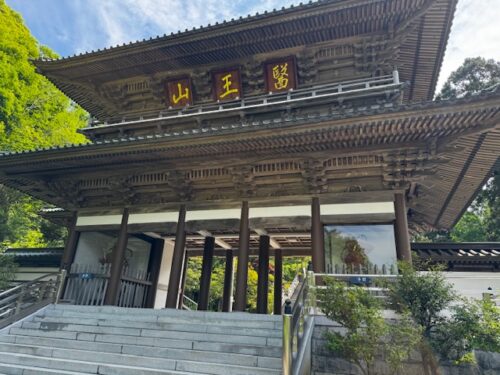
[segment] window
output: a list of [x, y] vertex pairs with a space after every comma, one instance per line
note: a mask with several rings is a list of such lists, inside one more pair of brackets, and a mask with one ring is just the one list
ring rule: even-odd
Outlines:
[[394, 227], [390, 224], [373, 224], [369, 225], [324, 225], [326, 268], [327, 273], [345, 273], [368, 274], [393, 274], [397, 273], [397, 261], [395, 244]]

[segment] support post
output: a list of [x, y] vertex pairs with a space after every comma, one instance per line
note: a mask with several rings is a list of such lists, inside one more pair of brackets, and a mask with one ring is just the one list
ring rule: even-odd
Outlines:
[[312, 261], [313, 271], [316, 273], [324, 273], [325, 269], [324, 242], [324, 238], [323, 229], [321, 221], [320, 210], [320, 203], [318, 197], [314, 197], [312, 200], [311, 213], [312, 214], [311, 221], [311, 232], [312, 254]]
[[274, 285], [274, 315], [282, 315], [282, 266], [283, 268], [282, 261], [282, 253], [281, 249], [275, 249], [275, 262]]
[[245, 311], [246, 307], [247, 299], [248, 266], [249, 256], [249, 239], [250, 235], [249, 230], [249, 210], [248, 201], [243, 201], [242, 204], [239, 239], [239, 247], [237, 271], [236, 290], [235, 303], [234, 310], [239, 311]]
[[123, 212], [120, 228], [117, 241], [112, 253], [111, 271], [104, 302], [105, 305], [117, 305], [120, 288], [124, 257], [128, 239], [128, 233], [127, 229], [129, 213], [128, 208], [125, 208]]
[[179, 212], [173, 256], [172, 261], [172, 265], [169, 280], [166, 303], [166, 307], [175, 309], [177, 305], [179, 294], [179, 290], [182, 274], [182, 269], [185, 250], [185, 242], [186, 240], [185, 227], [186, 209], [184, 205], [181, 205]]
[[226, 257], [224, 278], [223, 299], [222, 312], [232, 312], [232, 305], [233, 283], [233, 259], [234, 259], [232, 250], [226, 250]]
[[185, 251], [185, 255], [183, 263], [183, 268], [181, 284], [180, 289], [180, 296], [178, 302], [178, 309], [182, 309], [183, 305], [183, 303], [186, 279], [187, 275], [187, 271], [189, 258], [188, 253], [189, 252]]
[[404, 193], [396, 193], [394, 198], [395, 216], [395, 229], [396, 251], [398, 260], [406, 261], [410, 263], [412, 262], [411, 253], [411, 249], [409, 235], [408, 230], [407, 213]]
[[198, 304], [198, 310], [208, 310], [209, 297], [210, 285], [212, 270], [213, 256], [214, 252], [215, 238], [211, 236], [207, 236], [205, 239], [203, 255], [201, 276], [200, 279], [199, 297]]
[[74, 212], [72, 216], [70, 224], [68, 228], [69, 231], [67, 240], [65, 246], [61, 263], [61, 269], [65, 269], [65, 270], [69, 271], [73, 262], [77, 248], [80, 232], [76, 230], [77, 216], [77, 212]]
[[258, 271], [257, 300], [257, 313], [262, 314], [267, 314], [268, 302], [269, 268], [269, 249], [270, 237], [267, 235], [261, 235], [259, 238], [259, 248]]

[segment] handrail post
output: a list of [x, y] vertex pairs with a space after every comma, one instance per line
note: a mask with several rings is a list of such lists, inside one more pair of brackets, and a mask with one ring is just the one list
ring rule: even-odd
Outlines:
[[20, 312], [22, 307], [22, 303], [26, 292], [26, 287], [23, 285], [17, 298], [16, 304], [15, 311], [14, 315], [18, 315]]
[[54, 304], [58, 304], [60, 300], [62, 297], [61, 295], [63, 291], [63, 286], [66, 280], [67, 275], [67, 271], [66, 269], [62, 269], [56, 280], [57, 286]]
[[316, 283], [314, 271], [308, 269], [307, 274], [307, 278], [309, 306], [312, 310], [312, 314], [316, 314], [317, 301], [316, 300]]
[[283, 318], [283, 345], [282, 359], [283, 375], [292, 375], [293, 366], [293, 358], [292, 347], [293, 343], [292, 330], [292, 311], [291, 302], [288, 298], [285, 303]]

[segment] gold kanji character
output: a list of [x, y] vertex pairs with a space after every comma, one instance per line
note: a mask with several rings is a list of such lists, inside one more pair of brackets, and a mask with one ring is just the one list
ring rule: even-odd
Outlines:
[[274, 85], [275, 89], [279, 90], [286, 89], [288, 86], [289, 81], [288, 76], [288, 63], [284, 63], [286, 64], [277, 65], [273, 67], [272, 74], [273, 72]]
[[233, 83], [230, 79], [232, 78], [232, 73], [229, 73], [221, 78], [222, 81], [224, 81], [224, 83], [223, 87], [225, 91], [220, 95], [220, 99], [222, 99], [227, 96], [234, 93], [238, 93], [238, 89], [236, 88], [231, 88], [231, 87]]
[[178, 95], [174, 94], [173, 93], [172, 99], [174, 104], [175, 104], [179, 103], [182, 99], [186, 99], [189, 100], [189, 88], [184, 88], [184, 93], [182, 93], [182, 88], [183, 88], [181, 83], [177, 83], [178, 93]]

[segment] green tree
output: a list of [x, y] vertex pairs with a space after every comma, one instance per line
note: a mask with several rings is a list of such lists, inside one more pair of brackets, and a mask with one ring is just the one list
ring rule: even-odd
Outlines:
[[344, 328], [346, 332], [328, 332], [326, 336], [329, 349], [346, 359], [354, 362], [365, 375], [380, 374], [387, 374], [387, 369], [376, 366], [376, 359], [383, 360], [388, 364], [388, 370], [395, 373], [402, 368], [403, 361], [407, 359], [413, 349], [419, 343], [420, 329], [407, 315], [402, 315], [401, 319], [389, 324], [382, 315], [382, 303], [365, 288], [356, 286], [348, 287], [345, 283], [328, 277], [325, 281], [326, 288], [318, 290], [319, 306], [328, 318], [338, 323]]
[[0, 292], [8, 288], [12, 280], [14, 280], [16, 269], [17, 271], [17, 266], [13, 260], [12, 256], [5, 255], [4, 253], [0, 252]]
[[439, 359], [450, 360], [457, 362], [466, 362], [473, 359], [472, 350], [479, 349], [497, 351], [500, 340], [500, 330], [498, 322], [499, 313], [496, 307], [492, 303], [464, 300], [457, 296], [450, 284], [446, 282], [443, 274], [439, 271], [433, 271], [425, 273], [416, 272], [411, 266], [403, 263], [399, 267], [401, 274], [397, 281], [390, 286], [390, 297], [392, 305], [397, 311], [410, 314], [413, 319], [422, 329], [422, 335], [419, 347], [422, 357], [425, 374], [439, 374]]
[[[449, 236], [441, 236], [440, 240], [465, 241], [500, 241], [500, 171], [494, 169], [492, 178], [487, 183], [471, 206], [456, 225], [450, 232]], [[467, 58], [459, 68], [452, 73], [437, 96], [436, 100], [445, 100], [459, 98], [473, 95], [485, 90], [492, 89], [500, 84], [500, 62], [491, 59], [487, 60], [481, 57]], [[436, 235], [431, 233], [429, 237], [433, 237]]]
[[[56, 58], [56, 54], [36, 41], [24, 24], [20, 15], [8, 7], [4, 0], [0, 0], [0, 151], [5, 152], [26, 150], [85, 142], [85, 138], [75, 131], [86, 124], [87, 114], [64, 95], [44, 77], [36, 72], [31, 60], [42, 58]], [[41, 230], [42, 225], [46, 230], [46, 234], [52, 232], [53, 228], [36, 215], [43, 204], [31, 198], [5, 188], [0, 187], [0, 244], [7, 246], [34, 246], [47, 245], [50, 241], [58, 243], [61, 238], [47, 238]]]

